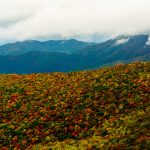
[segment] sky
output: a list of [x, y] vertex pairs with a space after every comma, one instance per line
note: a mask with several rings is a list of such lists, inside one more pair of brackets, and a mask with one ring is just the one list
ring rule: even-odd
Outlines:
[[125, 34], [127, 35], [134, 34], [150, 34], [150, 0], [0, 0], [0, 43], [5, 43], [15, 41], [19, 41], [35, 39], [39, 40], [60, 39], [67, 39], [74, 38], [85, 41], [100, 41], [112, 37]]

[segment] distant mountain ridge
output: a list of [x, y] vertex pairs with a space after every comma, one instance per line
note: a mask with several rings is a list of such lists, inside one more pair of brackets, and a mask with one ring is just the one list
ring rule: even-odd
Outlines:
[[[102, 43], [91, 45], [90, 43], [88, 46], [84, 47], [86, 45], [82, 46], [85, 48], [73, 50], [69, 53], [64, 52], [64, 48], [58, 52], [45, 51], [41, 50], [40, 52], [40, 49], [37, 44], [37, 49], [39, 49], [39, 51], [35, 50], [31, 51], [25, 51], [27, 52], [19, 55], [5, 55], [0, 54], [0, 73], [27, 73], [50, 72], [61, 72], [76, 71], [83, 70], [100, 68], [100, 67], [113, 65], [119, 63], [128, 63], [136, 61], [150, 61], [150, 47], [149, 36], [147, 35], [138, 35], [134, 36], [120, 36]], [[72, 40], [70, 41], [75, 42], [77, 41]], [[1, 51], [0, 51], [1, 54], [3, 52]]]
[[90, 45], [92, 45], [96, 43], [84, 42], [73, 39], [69, 39], [71, 40], [52, 40], [41, 42], [43, 41], [30, 40], [19, 42], [14, 43], [10, 43], [0, 46], [0, 55], [19, 55], [27, 53], [33, 51], [50, 52], [58, 52], [67, 53], [71, 53], [78, 50], [82, 49]]

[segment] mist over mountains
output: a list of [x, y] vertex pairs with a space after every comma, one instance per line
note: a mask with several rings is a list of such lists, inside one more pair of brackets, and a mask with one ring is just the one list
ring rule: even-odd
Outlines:
[[68, 40], [61, 40], [57, 41], [53, 40], [44, 42], [36, 41], [32, 40], [7, 44], [0, 46], [0, 73], [26, 73], [49, 72], [61, 72], [76, 71], [88, 69], [95, 69], [100, 67], [107, 66], [119, 63], [127, 63], [137, 61], [150, 61], [150, 44], [148, 35], [137, 35], [135, 36], [119, 36], [113, 39], [98, 44], [79, 41], [74, 39]]

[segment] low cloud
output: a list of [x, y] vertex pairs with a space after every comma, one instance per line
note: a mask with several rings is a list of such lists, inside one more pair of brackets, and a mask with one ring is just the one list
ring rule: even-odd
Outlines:
[[121, 45], [127, 43], [129, 40], [129, 38], [124, 38], [117, 40], [115, 43], [115, 45]]
[[150, 45], [150, 34], [146, 43], [146, 45]]
[[97, 37], [111, 37], [116, 36], [122, 34], [137, 34], [150, 33], [150, 20], [149, 16], [150, 12], [150, 0], [81, 0], [31, 0], [0, 0], [0, 41], [3, 42], [20, 40], [35, 39], [57, 39], [76, 38], [84, 40], [95, 40], [90, 37], [95, 37], [92, 35], [100, 35]]

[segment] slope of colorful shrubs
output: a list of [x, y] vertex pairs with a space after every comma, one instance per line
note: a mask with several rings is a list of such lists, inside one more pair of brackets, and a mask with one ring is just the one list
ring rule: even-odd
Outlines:
[[150, 149], [150, 62], [137, 62], [132, 64], [122, 65], [117, 65], [113, 67], [107, 67], [99, 70], [65, 73], [32, 74], [24, 75], [11, 74], [9, 75], [0, 75], [0, 149], [4, 150], [11, 149], [20, 150], [27, 149], [41, 149], [45, 150], [50, 149], [86, 149], [90, 150], [107, 149], [126, 149], [131, 150], [146, 149]]

